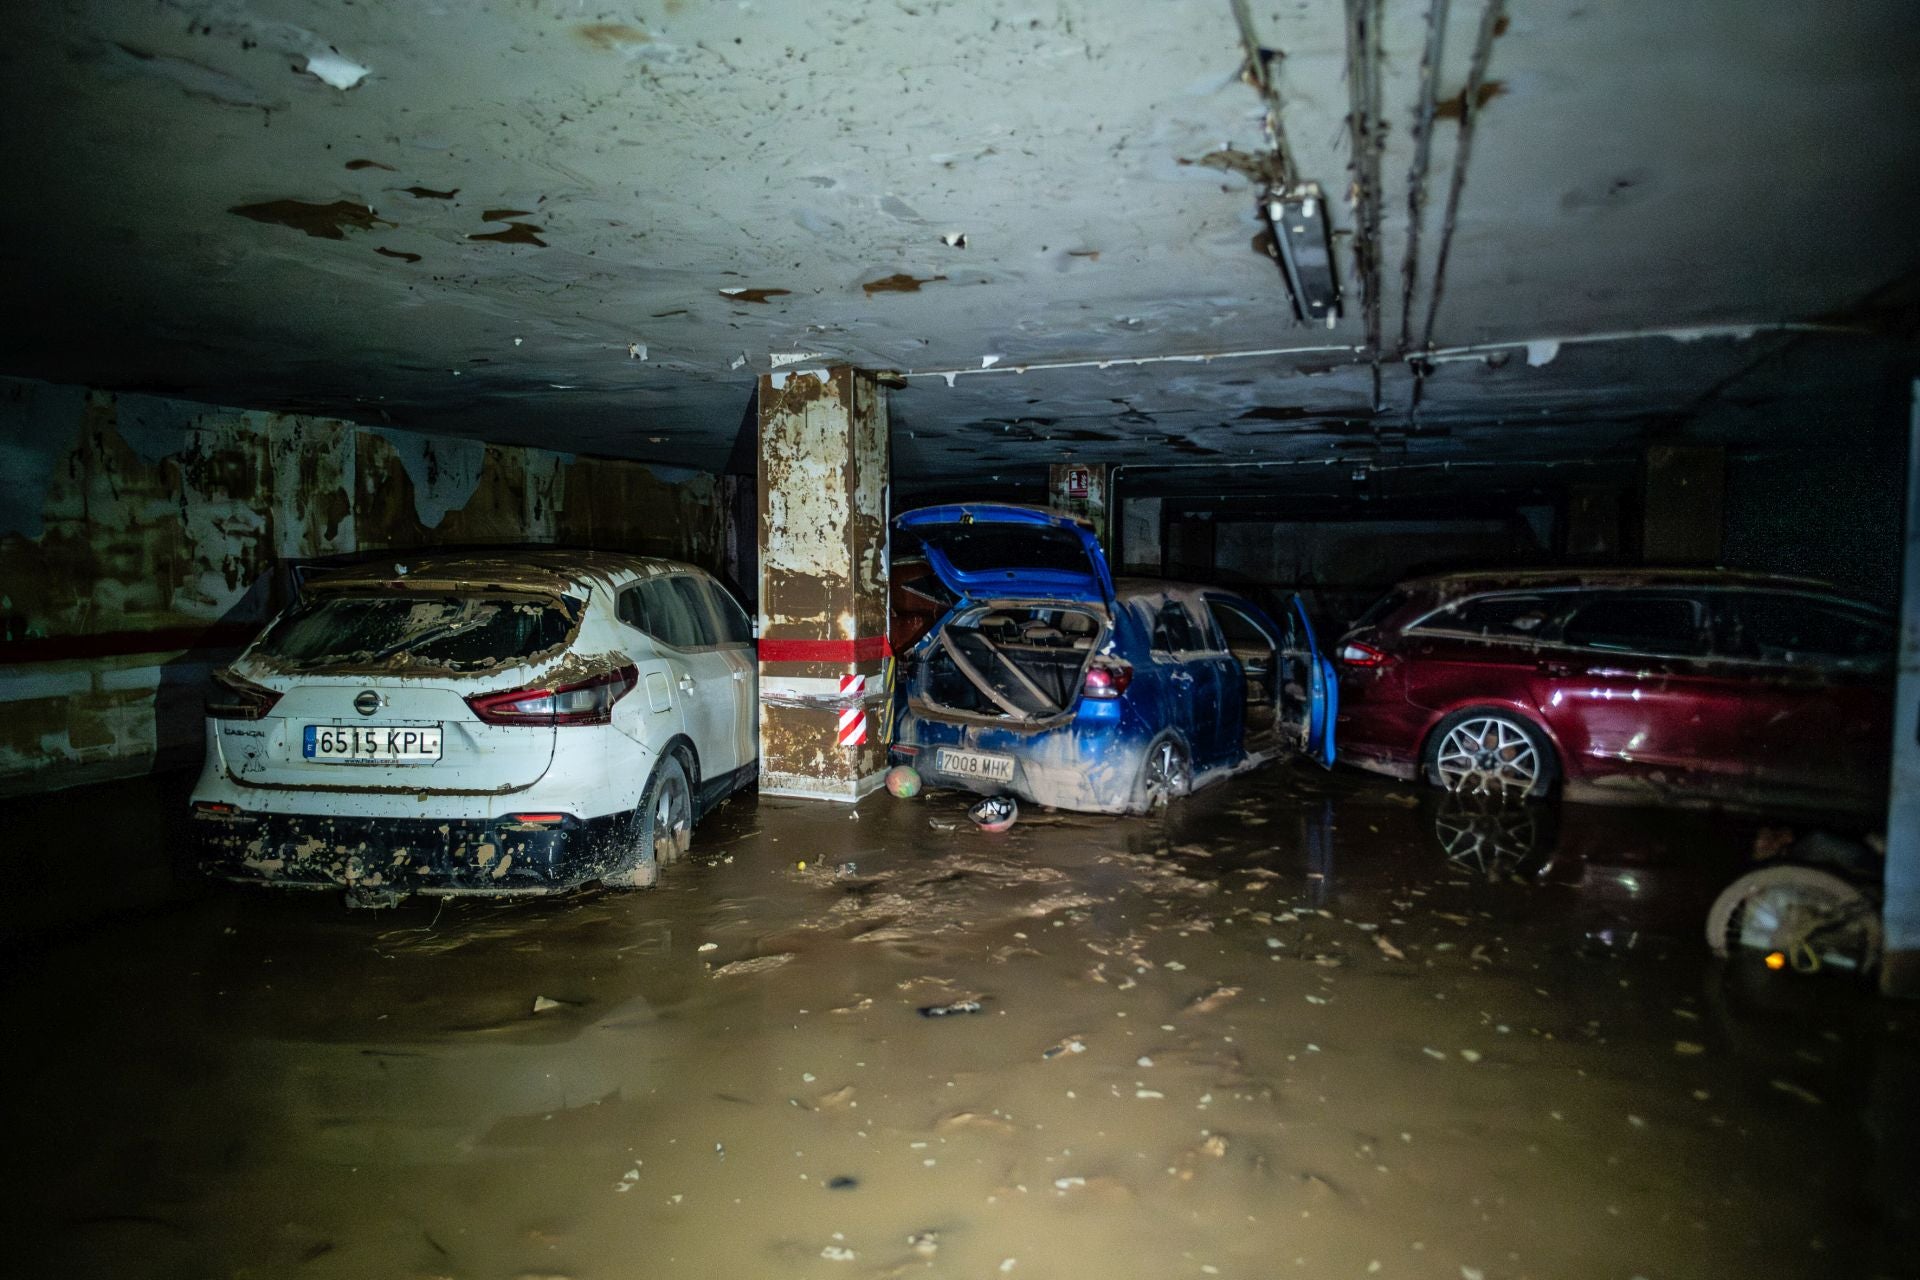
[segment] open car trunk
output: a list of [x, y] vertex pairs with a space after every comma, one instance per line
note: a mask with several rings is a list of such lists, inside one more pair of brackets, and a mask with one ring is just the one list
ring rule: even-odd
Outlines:
[[926, 651], [920, 688], [927, 703], [938, 709], [1016, 722], [1043, 722], [1071, 712], [1084, 686], [1086, 670], [1105, 634], [1106, 622], [1095, 608], [1045, 603], [1024, 602], [980, 605], [950, 617]]

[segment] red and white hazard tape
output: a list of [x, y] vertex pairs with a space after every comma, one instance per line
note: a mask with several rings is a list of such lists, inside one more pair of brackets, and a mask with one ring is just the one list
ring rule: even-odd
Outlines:
[[841, 710], [838, 716], [837, 741], [839, 746], [859, 746], [867, 743], [868, 733], [868, 719], [864, 710], [856, 708]]
[[843, 696], [859, 696], [864, 694], [866, 686], [866, 676], [859, 674], [844, 674], [839, 677], [838, 684], [838, 691]]

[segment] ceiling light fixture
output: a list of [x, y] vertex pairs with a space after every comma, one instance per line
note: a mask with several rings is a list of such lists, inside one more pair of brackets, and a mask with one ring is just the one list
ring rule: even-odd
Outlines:
[[1318, 183], [1301, 183], [1283, 191], [1268, 190], [1262, 199], [1263, 212], [1298, 319], [1333, 327], [1339, 318], [1341, 299], [1338, 277], [1334, 264], [1326, 202]]

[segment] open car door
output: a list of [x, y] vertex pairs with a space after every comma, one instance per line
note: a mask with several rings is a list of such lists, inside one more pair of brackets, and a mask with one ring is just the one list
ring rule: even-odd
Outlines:
[[1303, 601], [1296, 593], [1290, 600], [1290, 623], [1297, 623], [1297, 633], [1286, 654], [1289, 679], [1301, 674], [1305, 676], [1306, 716], [1305, 751], [1329, 768], [1335, 760], [1335, 727], [1338, 699], [1337, 673], [1331, 658], [1322, 655]]
[[1245, 750], [1253, 756], [1279, 749], [1307, 754], [1329, 766], [1334, 758], [1333, 733], [1337, 687], [1332, 662], [1320, 654], [1315, 635], [1302, 602], [1295, 595], [1278, 621], [1244, 597], [1211, 592], [1206, 595], [1208, 606], [1241, 671], [1246, 699]]

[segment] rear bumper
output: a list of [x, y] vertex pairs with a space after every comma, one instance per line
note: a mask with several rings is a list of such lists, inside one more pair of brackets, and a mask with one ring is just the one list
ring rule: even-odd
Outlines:
[[[986, 795], [1010, 794], [1032, 804], [1082, 812], [1118, 814], [1130, 811], [1147, 744], [1122, 735], [1110, 724], [1071, 722], [1054, 728], [1027, 732], [954, 723], [915, 715], [903, 721], [893, 758], [913, 765], [928, 786], [964, 790]], [[936, 765], [937, 751], [942, 747], [1011, 758], [1015, 764], [1012, 780], [1006, 783], [942, 770]]]
[[237, 811], [216, 814], [196, 809], [191, 820], [195, 853], [203, 871], [214, 878], [292, 888], [371, 890], [386, 893], [505, 895], [552, 893], [598, 878], [618, 858], [624, 823], [618, 816], [584, 820], [569, 817], [557, 825], [532, 825], [497, 819], [372, 818]]

